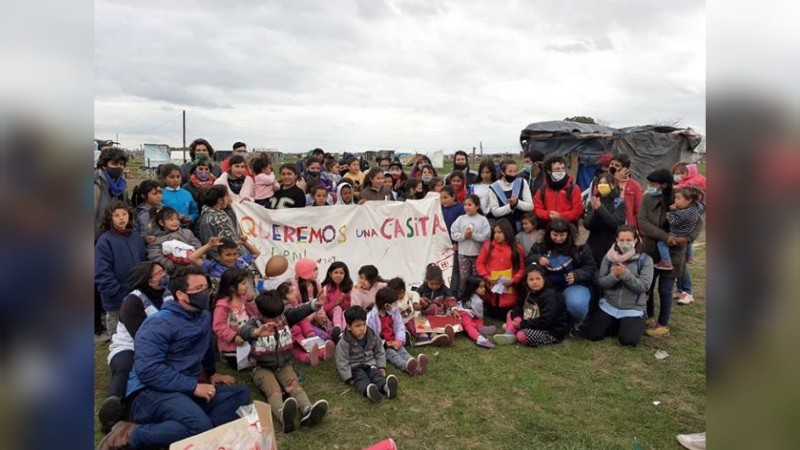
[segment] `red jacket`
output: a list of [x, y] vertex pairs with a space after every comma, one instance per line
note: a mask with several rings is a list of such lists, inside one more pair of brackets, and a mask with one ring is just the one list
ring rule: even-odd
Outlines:
[[[525, 275], [524, 250], [518, 243], [514, 242], [518, 252], [518, 262], [516, 271], [513, 270], [512, 257], [512, 249], [507, 243], [499, 244], [491, 240], [484, 243], [476, 261], [476, 267], [477, 273], [484, 278], [496, 279], [500, 277], [495, 272], [508, 271], [513, 272], [511, 278], [514, 285], [518, 285], [523, 279]], [[510, 292], [498, 295], [490, 292], [491, 287], [487, 286], [486, 295], [488, 303], [493, 306], [503, 308], [510, 308], [516, 306], [518, 287], [514, 286]], [[489, 256], [489, 250], [492, 247], [491, 259]], [[491, 276], [494, 271], [496, 276]]]
[[691, 186], [698, 187], [704, 190], [706, 189], [706, 178], [698, 172], [697, 165], [695, 164], [689, 164], [686, 166], [688, 171], [688, 175], [679, 182], [675, 187], [682, 187]]
[[637, 181], [630, 177], [626, 182], [624, 191], [622, 197], [626, 206], [626, 223], [634, 228], [638, 230], [638, 214], [641, 204], [643, 193], [642, 187]]
[[[223, 172], [228, 172], [230, 168], [230, 158], [226, 158], [228, 159], [223, 160], [220, 166], [220, 170]], [[245, 175], [248, 176], [255, 176], [252, 172], [248, 163], [246, 163], [245, 168]]]
[[[550, 211], [555, 211], [559, 213], [562, 218], [572, 223], [577, 223], [583, 213], [583, 205], [581, 199], [581, 188], [574, 184], [574, 179], [568, 176], [566, 185], [561, 189], [556, 191], [549, 187], [550, 182], [547, 178], [542, 188], [544, 191], [544, 201], [540, 190], [533, 194], [534, 206], [534, 211], [539, 221], [545, 224], [551, 220], [550, 215]], [[571, 189], [571, 197], [567, 198], [567, 194]], [[570, 189], [569, 185], [573, 185]]]

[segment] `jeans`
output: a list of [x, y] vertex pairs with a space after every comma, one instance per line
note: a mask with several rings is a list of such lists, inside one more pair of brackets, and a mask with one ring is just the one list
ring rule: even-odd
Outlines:
[[597, 311], [590, 317], [584, 336], [591, 341], [599, 341], [610, 335], [617, 334], [620, 345], [635, 347], [639, 342], [645, 330], [645, 321], [643, 317], [626, 317], [619, 319], [611, 316], [598, 307]]
[[358, 393], [365, 396], [369, 384], [376, 384], [381, 392], [383, 392], [386, 382], [385, 377], [382, 376], [378, 368], [374, 366], [361, 365], [351, 368], [351, 372], [355, 387]]
[[582, 285], [575, 284], [564, 289], [563, 294], [565, 298], [567, 311], [572, 324], [579, 325], [583, 323], [588, 314], [591, 297], [591, 292], [589, 288]]
[[386, 356], [387, 361], [399, 369], [405, 371], [407, 367], [409, 360], [413, 358], [403, 346], [397, 349], [387, 347], [385, 350]]
[[660, 301], [660, 308], [658, 318], [658, 324], [667, 326], [670, 320], [672, 304], [672, 288], [675, 284], [675, 278], [669, 277], [656, 271], [652, 284], [648, 292], [647, 309], [647, 317], [652, 318], [654, 314], [655, 301], [654, 297], [657, 283], [657, 290]]
[[134, 351], [130, 350], [120, 352], [113, 356], [109, 364], [112, 373], [110, 382], [107, 391], [107, 397], [116, 396], [123, 400], [126, 393], [129, 374], [133, 366], [134, 356]]
[[688, 267], [688, 261], [693, 253], [691, 241], [687, 246], [686, 251], [686, 263], [684, 266], [684, 270], [681, 276], [677, 280], [677, 288], [680, 292], [684, 292], [690, 294], [692, 293], [692, 285], [691, 278]]
[[236, 411], [239, 407], [251, 403], [248, 389], [244, 386], [232, 385], [230, 386], [217, 386], [215, 396], [208, 402], [184, 393], [172, 392], [163, 392], [147, 389], [139, 392], [133, 400], [131, 407], [132, 420], [137, 424], [131, 435], [130, 446], [135, 449], [149, 447], [167, 447], [172, 443], [203, 432], [238, 418]]
[[660, 261], [671, 261], [671, 256], [669, 251], [669, 247], [665, 241], [658, 240], [656, 245], [659, 255]]

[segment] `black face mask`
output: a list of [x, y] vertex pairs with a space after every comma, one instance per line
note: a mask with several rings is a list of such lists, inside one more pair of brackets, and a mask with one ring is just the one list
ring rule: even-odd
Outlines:
[[416, 192], [414, 195], [416, 199], [420, 199], [424, 198], [425, 194], [424, 192]]
[[506, 175], [504, 175], [504, 179], [509, 183], [512, 183], [516, 178], [516, 176]]
[[123, 172], [123, 168], [118, 168], [120, 167], [113, 168], [107, 167], [103, 170], [105, 170], [109, 177], [113, 179], [117, 179], [121, 176]]
[[454, 164], [454, 170], [458, 170], [465, 171], [465, 170], [467, 167], [467, 165], [465, 164]]
[[616, 167], [610, 167], [609, 169], [609, 173], [612, 175], [614, 175], [616, 173], [617, 169]]
[[210, 290], [206, 289], [206, 290], [199, 292], [191, 294], [187, 294], [189, 304], [201, 310], [207, 310], [209, 306], [210, 300]]

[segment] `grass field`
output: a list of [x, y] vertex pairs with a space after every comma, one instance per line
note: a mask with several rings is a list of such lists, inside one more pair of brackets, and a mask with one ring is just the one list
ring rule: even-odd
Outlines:
[[[515, 346], [487, 350], [478, 348], [464, 336], [458, 336], [453, 348], [425, 350], [431, 358], [431, 371], [426, 377], [411, 378], [401, 373], [399, 399], [373, 405], [342, 383], [331, 360], [318, 366], [299, 368], [311, 401], [325, 397], [330, 403], [330, 411], [323, 424], [313, 430], [303, 429], [288, 436], [278, 435], [280, 450], [316, 448], [357, 449], [391, 436], [401, 449], [631, 449], [636, 437], [647, 449], [680, 448], [673, 437], [678, 434], [704, 431], [706, 402], [705, 337], [705, 247], [698, 244], [692, 269], [696, 302], [687, 306], [674, 305], [670, 337], [658, 340], [645, 337], [637, 349], [621, 348], [612, 337], [599, 343], [570, 338], [555, 346], [535, 349]], [[95, 406], [102, 401], [110, 373], [106, 361], [107, 345], [98, 345], [95, 354], [96, 377]], [[237, 379], [248, 386], [254, 399], [264, 399], [246, 374], [238, 374]], [[667, 359], [656, 360], [653, 353], [660, 348], [671, 354]], [[234, 374], [220, 363], [220, 372]], [[97, 441], [101, 436], [96, 423], [95, 434]]]

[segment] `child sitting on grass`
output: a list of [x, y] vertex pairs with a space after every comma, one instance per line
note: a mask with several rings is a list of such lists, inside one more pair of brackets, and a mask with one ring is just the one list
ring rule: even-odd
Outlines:
[[390, 399], [396, 398], [399, 383], [397, 377], [393, 375], [386, 376], [386, 355], [380, 337], [366, 325], [367, 313], [361, 306], [352, 306], [345, 311], [345, 317], [347, 329], [336, 347], [336, 361], [338, 373], [345, 383], [355, 386], [357, 392], [375, 403], [381, 402], [383, 395]]
[[249, 319], [258, 314], [249, 282], [250, 274], [247, 269], [231, 268], [222, 275], [219, 286], [212, 309], [213, 313], [212, 328], [217, 339], [217, 347], [227, 365], [234, 370], [239, 370], [237, 358], [237, 347], [244, 345], [246, 341], [238, 334], [239, 330]]
[[[320, 400], [312, 405], [297, 377], [292, 365], [292, 340], [290, 327], [318, 309], [315, 299], [285, 313], [282, 299], [273, 290], [258, 295], [255, 301], [259, 315], [249, 320], [239, 331], [239, 335], [251, 344], [251, 356], [257, 365], [253, 373], [253, 381], [266, 396], [273, 415], [281, 425], [283, 433], [289, 433], [295, 430], [295, 421], [298, 409], [301, 415], [300, 426], [310, 426], [319, 424], [328, 411], [328, 401]], [[290, 397], [283, 401], [282, 390]]]
[[[291, 327], [291, 331], [294, 344], [293, 351], [294, 358], [303, 364], [314, 366], [318, 365], [320, 360], [331, 359], [334, 352], [334, 343], [327, 338], [314, 326], [309, 317], [305, 317], [304, 319], [299, 321]], [[302, 305], [299, 296], [292, 288], [291, 282], [282, 282], [275, 290], [284, 303], [284, 306], [287, 311]], [[317, 337], [321, 339], [326, 343], [321, 347], [316, 343], [312, 344], [309, 348], [303, 345], [303, 340]], [[320, 307], [322, 303], [317, 303]], [[318, 310], [315, 315], [319, 313]]]
[[458, 305], [455, 309], [461, 321], [462, 326], [470, 339], [474, 340], [479, 347], [492, 349], [494, 345], [485, 335], [494, 335], [497, 329], [493, 326], [485, 326], [483, 321], [484, 311], [483, 305], [486, 287], [486, 283], [482, 278], [475, 276], [471, 276], [466, 280], [464, 292]]
[[375, 296], [378, 290], [387, 285], [379, 275], [378, 270], [374, 265], [365, 265], [360, 268], [358, 272], [359, 277], [358, 281], [351, 292], [351, 304], [354, 306], [359, 306], [367, 310], [371, 308], [375, 302]]
[[381, 338], [386, 351], [386, 359], [396, 367], [412, 376], [427, 372], [428, 357], [421, 353], [419, 359], [412, 357], [404, 347], [406, 336], [405, 329], [399, 308], [391, 306], [398, 300], [398, 292], [390, 288], [386, 287], [377, 291], [375, 307], [370, 310], [367, 315], [367, 326]]
[[[457, 304], [457, 300], [452, 291], [444, 284], [442, 270], [434, 263], [430, 263], [426, 268], [425, 279], [423, 283], [416, 291], [420, 296], [420, 310], [422, 316], [439, 315], [445, 315], [452, 314], [454, 308]], [[427, 336], [424, 334], [418, 334], [418, 345], [424, 345], [428, 337], [430, 345], [437, 346], [452, 346], [455, 333], [454, 329], [448, 325], [445, 329], [445, 334], [433, 334], [433, 336]]]
[[[400, 310], [401, 316], [406, 328], [407, 332], [416, 337], [414, 318], [420, 316], [420, 311], [421, 307], [419, 294], [415, 291], [406, 289], [406, 284], [402, 278], [397, 277], [388, 281], [387, 286], [397, 292], [398, 299], [393, 306]], [[410, 344], [410, 339], [406, 339], [406, 345]]]
[[[234, 268], [247, 269], [260, 254], [260, 252], [256, 247], [250, 243], [245, 235], [240, 235], [237, 242], [227, 239], [221, 239], [215, 236], [210, 238], [207, 244], [204, 245], [191, 254], [190, 258], [194, 264], [201, 267], [211, 280], [212, 286], [211, 285], [212, 292], [217, 292], [220, 278], [230, 268]], [[239, 249], [239, 245], [244, 246], [248, 253], [240, 256]], [[211, 257], [203, 257], [213, 248], [217, 249], [217, 253], [211, 253]]]

